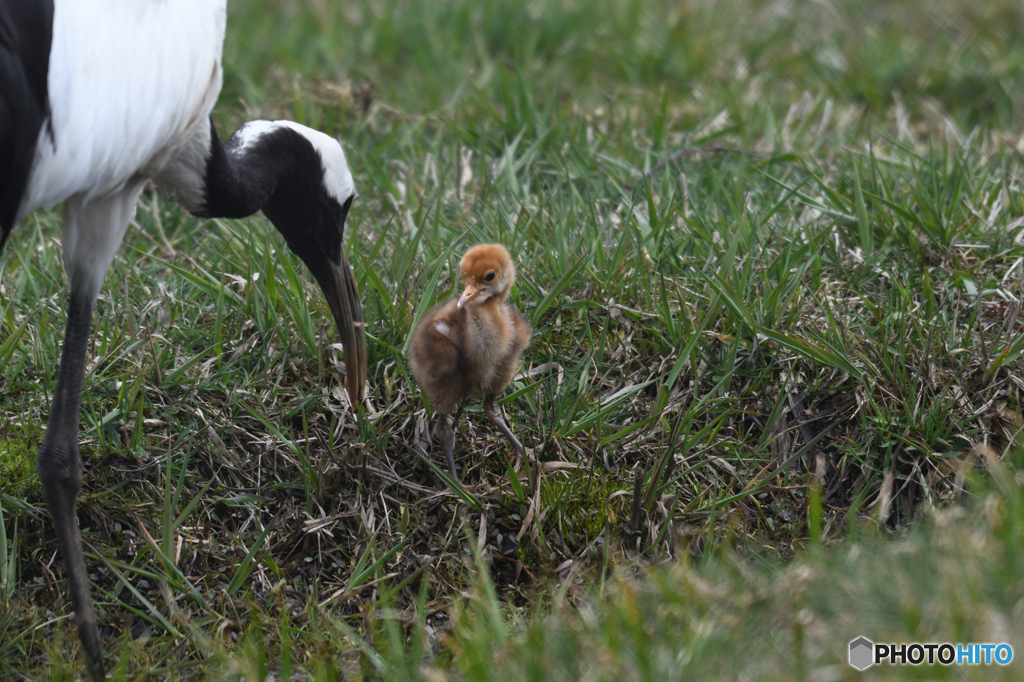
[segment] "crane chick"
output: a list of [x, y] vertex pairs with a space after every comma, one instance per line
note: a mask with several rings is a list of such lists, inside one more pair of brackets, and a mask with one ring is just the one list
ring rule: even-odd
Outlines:
[[[532, 328], [515, 309], [504, 303], [515, 280], [516, 272], [509, 253], [501, 244], [483, 244], [472, 247], [460, 262], [461, 277], [466, 285], [462, 295], [436, 306], [422, 318], [413, 333], [409, 348], [412, 370], [422, 390], [426, 393], [438, 417], [437, 435], [444, 449], [451, 475], [457, 478], [453, 455], [454, 431], [466, 399], [473, 395], [483, 395], [485, 413], [511, 443], [520, 459], [524, 454], [523, 446], [509, 429], [495, 400], [496, 395], [507, 388], [518, 366], [522, 352], [529, 343]], [[448, 416], [456, 405], [460, 407], [452, 425], [448, 421]]]

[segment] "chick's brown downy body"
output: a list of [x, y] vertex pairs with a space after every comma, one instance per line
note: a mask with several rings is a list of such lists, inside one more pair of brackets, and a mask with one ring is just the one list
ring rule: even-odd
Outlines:
[[494, 401], [496, 396], [507, 388], [518, 367], [522, 352], [529, 343], [531, 328], [522, 316], [504, 302], [515, 280], [515, 269], [508, 251], [500, 244], [483, 244], [470, 249], [460, 263], [461, 275], [466, 287], [459, 299], [452, 299], [435, 307], [422, 318], [413, 333], [409, 348], [409, 356], [414, 374], [421, 388], [425, 392], [438, 416], [437, 434], [444, 448], [451, 474], [456, 477], [453, 454], [454, 431], [447, 418], [456, 406], [461, 407], [466, 399], [475, 395], [483, 395], [485, 413], [511, 442], [519, 457], [523, 456], [523, 447], [508, 428]]

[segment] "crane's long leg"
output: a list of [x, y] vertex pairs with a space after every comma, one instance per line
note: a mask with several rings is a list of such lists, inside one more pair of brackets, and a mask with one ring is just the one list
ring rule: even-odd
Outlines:
[[458, 425], [461, 419], [467, 400], [468, 399], [464, 397], [460, 403], [457, 411], [452, 423], [452, 429], [457, 432], [458, 429]]
[[443, 447], [446, 457], [450, 474], [454, 478], [458, 481], [458, 477], [454, 461], [453, 451], [454, 445], [454, 431], [451, 425], [449, 424], [447, 415], [439, 413], [437, 425], [437, 436]]
[[80, 638], [86, 655], [87, 671], [92, 680], [104, 678], [102, 650], [76, 515], [77, 497], [82, 481], [82, 467], [78, 445], [80, 404], [93, 309], [103, 277], [119, 247], [142, 186], [138, 180], [114, 196], [91, 201], [75, 196], [64, 203], [64, 255], [71, 287], [68, 317], [57, 382], [45, 437], [37, 458], [37, 467], [47, 505], [55, 525], [64, 568], [69, 585]]
[[85, 653], [90, 679], [103, 679], [103, 657], [76, 515], [77, 496], [82, 482], [82, 466], [78, 446], [78, 425], [81, 394], [93, 303], [89, 298], [72, 292], [58, 379], [45, 439], [37, 457], [37, 469], [41, 479], [44, 496], [56, 529], [62, 558], [76, 616], [78, 631]]
[[494, 394], [485, 396], [484, 404], [484, 411], [486, 415], [499, 429], [512, 445], [518, 458], [524, 458], [524, 449], [521, 443], [510, 430], [503, 417], [501, 410], [496, 404]]

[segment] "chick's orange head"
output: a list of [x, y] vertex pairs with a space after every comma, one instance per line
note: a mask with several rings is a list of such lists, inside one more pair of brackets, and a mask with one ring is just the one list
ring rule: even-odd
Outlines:
[[483, 244], [475, 246], [468, 251], [460, 262], [461, 277], [466, 286], [464, 291], [457, 304], [459, 308], [469, 303], [480, 304], [492, 298], [503, 301], [515, 280], [515, 270], [509, 251], [501, 244]]

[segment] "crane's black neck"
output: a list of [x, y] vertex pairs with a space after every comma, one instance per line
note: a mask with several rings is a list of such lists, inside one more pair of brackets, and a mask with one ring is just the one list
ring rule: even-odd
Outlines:
[[241, 218], [262, 210], [284, 237], [292, 251], [299, 255], [318, 279], [326, 274], [327, 261], [338, 264], [341, 252], [344, 222], [352, 201], [352, 196], [342, 203], [327, 190], [324, 180], [324, 167], [319, 153], [305, 136], [290, 127], [278, 126], [253, 139], [239, 131], [222, 146], [211, 121], [211, 148], [207, 163], [205, 189], [205, 216]]

